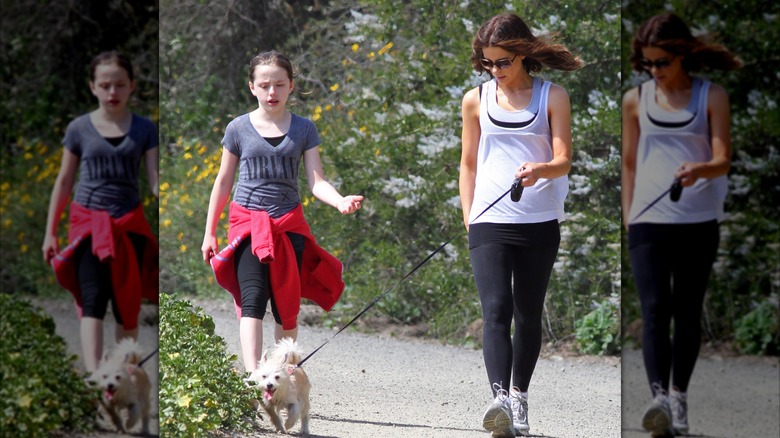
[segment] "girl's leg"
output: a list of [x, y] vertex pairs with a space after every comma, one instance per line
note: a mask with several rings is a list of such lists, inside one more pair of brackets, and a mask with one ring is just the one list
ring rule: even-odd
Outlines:
[[82, 354], [86, 371], [92, 373], [98, 366], [102, 355], [104, 342], [103, 329], [103, 321], [112, 292], [110, 267], [102, 263], [92, 252], [92, 241], [90, 236], [82, 242], [76, 250], [74, 255], [81, 294], [82, 308], [82, 316], [80, 322], [80, 337], [82, 348]]
[[486, 243], [470, 249], [470, 256], [476, 284], [480, 297], [484, 324], [483, 331], [483, 355], [490, 385], [497, 383], [505, 390], [509, 391], [512, 368], [513, 349], [510, 333], [513, 314], [511, 281], [512, 273], [512, 256], [513, 248], [508, 245], [492, 243]]
[[646, 372], [651, 391], [655, 395], [654, 385], [660, 385], [661, 389], [668, 390], [671, 358], [670, 326], [672, 313], [671, 290], [670, 283], [671, 279], [670, 252], [663, 244], [663, 230], [658, 226], [649, 224], [630, 225], [629, 232], [629, 250], [633, 275], [641, 303], [643, 328], [642, 341], [642, 349]]
[[553, 265], [557, 256], [560, 235], [555, 223], [556, 244], [547, 247], [517, 248], [514, 255], [513, 271], [514, 275], [514, 315], [515, 327], [513, 341], [513, 362], [514, 384], [522, 392], [527, 392], [534, 369], [540, 353], [542, 341], [542, 314], [547, 288]]
[[[719, 239], [719, 232], [717, 222], [713, 221], [702, 224], [685, 225], [680, 227], [679, 241], [683, 243], [675, 254], [679, 255], [673, 274], [673, 299], [674, 333], [672, 343], [673, 352], [672, 359], [672, 383], [679, 392], [686, 392], [699, 353], [701, 336], [701, 316], [704, 298], [712, 266], [716, 256]], [[693, 256], [689, 255], [690, 249], [695, 249]]]
[[255, 370], [262, 355], [263, 335], [262, 323], [269, 295], [268, 278], [268, 265], [260, 262], [251, 250], [251, 239], [247, 239], [240, 243], [234, 254], [236, 273], [241, 293], [241, 302], [242, 316], [239, 323], [239, 333], [242, 351], [242, 357], [246, 371], [251, 372]]

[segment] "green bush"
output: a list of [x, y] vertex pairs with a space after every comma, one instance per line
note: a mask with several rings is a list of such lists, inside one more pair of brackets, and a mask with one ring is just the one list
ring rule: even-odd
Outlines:
[[577, 344], [580, 351], [586, 354], [596, 354], [600, 355], [617, 353], [621, 350], [620, 337], [618, 333], [620, 322], [618, 307], [608, 300], [605, 300], [600, 303], [594, 303], [595, 307], [592, 311], [576, 322], [576, 327], [575, 331]]
[[56, 431], [63, 430], [92, 431], [95, 426], [95, 401], [99, 395], [97, 391], [88, 387], [83, 376], [75, 368], [76, 355], [67, 355], [65, 340], [55, 334], [55, 325], [53, 319], [15, 295], [0, 294], [0, 359], [0, 428], [5, 436], [47, 436]]
[[178, 300], [171, 295], [161, 294], [160, 299], [160, 390], [159, 395], [160, 435], [168, 437], [188, 437], [199, 436], [222, 429], [247, 431], [251, 428], [255, 415], [249, 396], [240, 374], [232, 365], [237, 358], [226, 354], [226, 342], [214, 333], [214, 322], [203, 310], [184, 300]]
[[778, 307], [768, 301], [764, 301], [737, 321], [736, 325], [735, 336], [738, 347], [741, 353], [763, 355], [768, 354], [777, 354], [778, 348], [780, 346], [778, 330]]

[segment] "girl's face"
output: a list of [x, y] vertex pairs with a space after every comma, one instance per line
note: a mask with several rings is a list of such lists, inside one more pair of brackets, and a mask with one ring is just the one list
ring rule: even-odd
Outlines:
[[[524, 70], [522, 63], [525, 56], [505, 50], [504, 48], [493, 46], [483, 48], [482, 63], [499, 83], [505, 82], [519, 76]], [[503, 66], [507, 68], [500, 68]]]
[[294, 88], [294, 83], [290, 79], [286, 70], [280, 66], [272, 65], [259, 65], [255, 67], [254, 76], [254, 80], [248, 84], [253, 95], [257, 98], [259, 106], [269, 112], [281, 111], [285, 110], [287, 101], [290, 94]]
[[126, 107], [131, 94], [135, 87], [135, 82], [131, 80], [128, 73], [125, 69], [114, 63], [108, 64], [101, 64], [96, 67], [94, 74], [94, 80], [89, 82], [91, 92], [98, 99], [100, 107], [110, 112], [123, 111]]
[[664, 83], [670, 80], [676, 79], [687, 73], [682, 67], [682, 56], [675, 55], [663, 49], [654, 46], [642, 47], [642, 54], [643, 58], [641, 64], [651, 75], [657, 82]]

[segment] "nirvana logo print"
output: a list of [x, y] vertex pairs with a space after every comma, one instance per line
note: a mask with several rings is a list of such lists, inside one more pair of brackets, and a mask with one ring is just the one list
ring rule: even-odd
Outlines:
[[135, 157], [125, 156], [99, 156], [97, 157], [86, 157], [82, 159], [81, 173], [83, 178], [90, 180], [126, 180], [135, 181], [138, 179], [139, 165], [139, 159]]
[[298, 179], [299, 157], [285, 156], [260, 156], [258, 157], [250, 157], [242, 160], [241, 163], [242, 170], [241, 175], [241, 180], [283, 180]]

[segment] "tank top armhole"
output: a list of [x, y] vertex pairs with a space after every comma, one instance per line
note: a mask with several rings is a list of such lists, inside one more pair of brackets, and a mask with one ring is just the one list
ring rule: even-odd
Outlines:
[[483, 84], [480, 84], [479, 87], [479, 99], [481, 103], [482, 89], [483, 91]]

